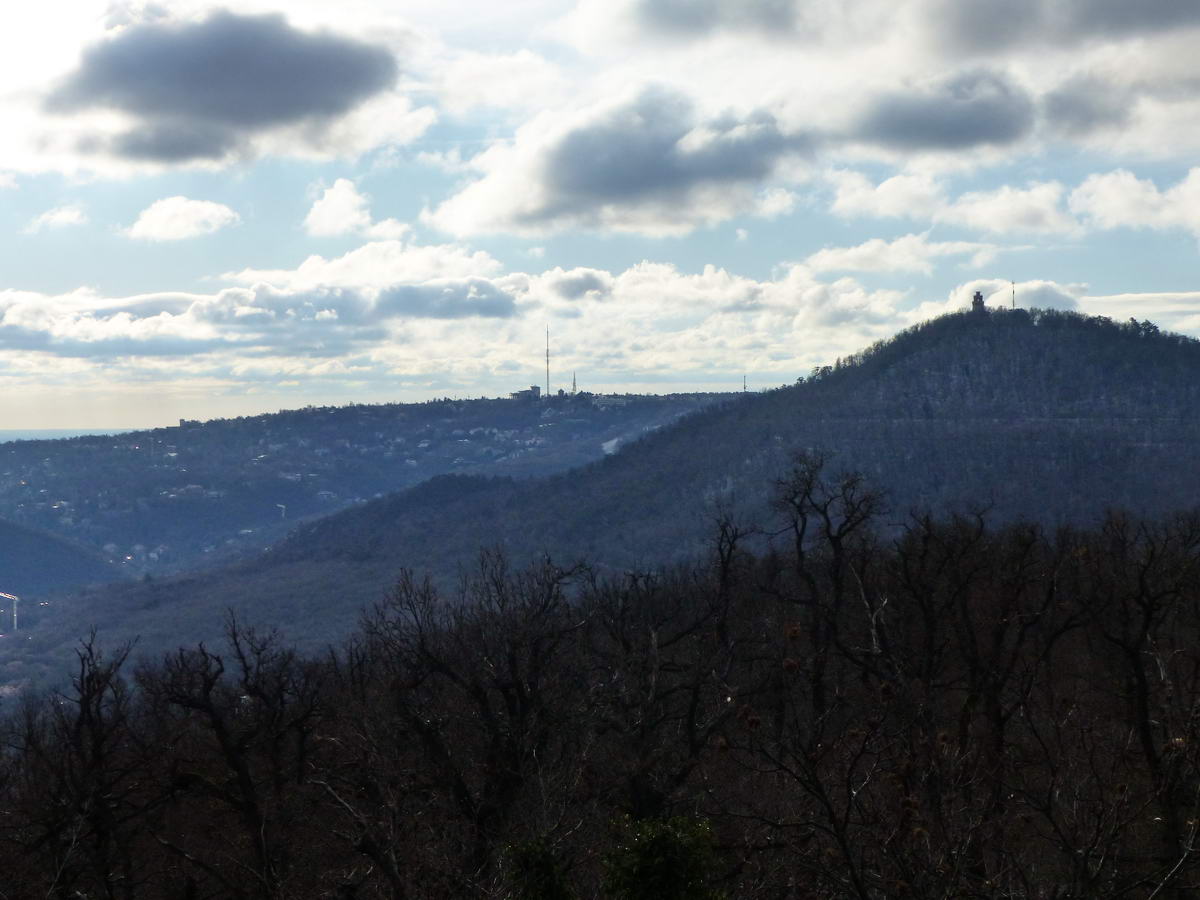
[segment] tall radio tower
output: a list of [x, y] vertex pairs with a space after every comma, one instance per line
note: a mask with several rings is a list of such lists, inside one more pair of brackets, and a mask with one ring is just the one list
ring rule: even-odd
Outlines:
[[545, 395], [548, 399], [550, 395], [550, 348], [549, 329], [547, 325], [546, 332], [546, 384]]

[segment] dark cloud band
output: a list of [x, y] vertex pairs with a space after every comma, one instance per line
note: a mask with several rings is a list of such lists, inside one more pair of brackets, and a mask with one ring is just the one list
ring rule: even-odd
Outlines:
[[652, 87], [621, 106], [564, 134], [546, 155], [540, 175], [548, 197], [545, 205], [524, 215], [524, 224], [537, 224], [561, 217], [588, 216], [606, 205], [683, 204], [692, 190], [713, 186], [756, 183], [766, 179], [785, 156], [809, 152], [808, 137], [784, 134], [773, 116], [761, 110], [742, 117], [728, 115], [708, 120], [698, 119], [692, 102], [680, 94]]
[[1026, 92], [997, 73], [981, 71], [962, 74], [925, 90], [910, 93], [893, 92], [875, 98], [855, 129], [856, 137], [897, 150], [959, 150], [981, 145], [1004, 145], [1014, 143], [1029, 134], [1035, 123], [1035, 106]]
[[1093, 39], [1120, 39], [1167, 31], [1176, 28], [1200, 25], [1200, 4], [1192, 0], [934, 0], [929, 9], [929, 21], [945, 45], [976, 53], [999, 53], [1022, 43], [1070, 45]]
[[281, 15], [245, 16], [219, 11], [198, 23], [155, 23], [135, 25], [85, 52], [80, 68], [46, 100], [47, 109], [65, 113], [91, 108], [113, 108], [137, 116], [142, 126], [119, 139], [111, 149], [121, 155], [170, 161], [223, 156], [249, 135], [278, 126], [337, 117], [394, 85], [398, 72], [395, 58], [384, 48], [327, 33], [306, 33], [291, 27]]
[[635, 8], [636, 14], [643, 24], [657, 31], [684, 36], [698, 36], [724, 29], [757, 31], [769, 34], [792, 31], [796, 24], [796, 0], [639, 0]]

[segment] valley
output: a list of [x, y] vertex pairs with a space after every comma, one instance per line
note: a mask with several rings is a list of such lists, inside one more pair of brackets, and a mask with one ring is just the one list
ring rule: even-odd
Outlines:
[[[569, 406], [501, 406], [539, 436], [557, 430], [588, 434], [587, 451], [550, 440], [497, 465], [454, 468], [450, 454], [485, 452], [494, 436], [474, 435], [442, 405], [425, 410], [441, 429], [440, 466], [451, 471], [392, 494], [370, 489], [357, 438], [336, 438], [332, 426], [317, 448], [349, 444], [318, 459], [333, 472], [354, 471], [362, 501], [327, 516], [273, 525], [271, 548], [217, 565], [55, 597], [10, 664], [9, 681], [53, 670], [87, 626], [97, 626], [106, 642], [138, 641], [138, 652], [152, 655], [185, 641], [216, 640], [227, 608], [250, 626], [275, 628], [296, 648], [314, 652], [353, 633], [362, 611], [381, 599], [402, 570], [428, 574], [449, 588], [484, 548], [495, 548], [521, 566], [548, 555], [562, 565], [583, 560], [600, 572], [649, 571], [699, 558], [709, 550], [718, 521], [735, 521], [758, 552], [772, 547], [772, 487], [798, 452], [820, 452], [835, 471], [857, 471], [886, 498], [885, 534], [925, 512], [979, 514], [995, 525], [1024, 520], [1048, 529], [1092, 526], [1112, 508], [1154, 518], [1200, 505], [1200, 488], [1193, 479], [1200, 440], [1200, 343], [1146, 327], [1066, 313], [1002, 311], [944, 316], [798, 379], [796, 384], [764, 393], [639, 401], [650, 415], [631, 420], [591, 405], [586, 426]], [[295, 445], [261, 436], [236, 446], [240, 458], [262, 449], [227, 477], [298, 468], [287, 460]], [[392, 453], [391, 471], [409, 472], [404, 460], [422, 448], [382, 442], [370, 417], [393, 412], [370, 408], [307, 414], [354, 423], [372, 436], [380, 456]], [[318, 486], [271, 475], [257, 475], [289, 509], [319, 508]], [[583, 466], [527, 478], [542, 459], [590, 455]], [[604, 456], [598, 439], [618, 432], [641, 437]], [[174, 435], [236, 433], [249, 423], [217, 423]], [[284, 435], [285, 420], [266, 419], [275, 436]]]

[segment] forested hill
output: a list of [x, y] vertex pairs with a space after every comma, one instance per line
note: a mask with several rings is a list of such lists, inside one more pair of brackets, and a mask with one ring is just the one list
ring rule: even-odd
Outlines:
[[771, 484], [799, 449], [830, 454], [834, 468], [861, 470], [888, 498], [894, 519], [913, 509], [950, 510], [986, 506], [997, 521], [1024, 518], [1049, 523], [1091, 523], [1109, 506], [1152, 515], [1200, 504], [1200, 483], [1193, 478], [1200, 460], [1200, 342], [1159, 331], [1148, 323], [1123, 325], [1071, 313], [1016, 310], [948, 315], [915, 327], [787, 387], [700, 412], [597, 464], [532, 485], [495, 483], [483, 497], [478, 486], [457, 481], [465, 495], [456, 505], [450, 483], [432, 516], [417, 496], [398, 495], [303, 529], [279, 549], [276, 558], [400, 552], [407, 564], [441, 569], [482, 543], [495, 542], [523, 555], [547, 548], [556, 554], [578, 554], [623, 567], [698, 551], [717, 512], [729, 510], [748, 522], [765, 520]]
[[282, 625], [290, 639], [319, 643], [353, 629], [359, 607], [380, 597], [402, 566], [449, 578], [483, 546], [501, 546], [517, 562], [546, 551], [562, 562], [582, 557], [604, 568], [651, 567], [697, 554], [711, 536], [716, 515], [730, 512], [740, 523], [771, 526], [771, 486], [798, 449], [831, 453], [831, 468], [860, 470], [887, 495], [890, 521], [901, 522], [914, 509], [987, 508], [994, 523], [1024, 517], [1048, 524], [1092, 524], [1110, 506], [1150, 515], [1200, 504], [1200, 343], [1156, 330], [1147, 323], [1120, 324], [1070, 313], [1017, 311], [951, 314], [905, 332], [782, 389], [705, 408], [585, 468], [535, 481], [449, 476], [304, 526], [265, 556], [222, 572], [123, 588], [85, 599], [83, 609], [63, 622], [73, 638], [101, 608], [112, 636], [142, 634], [146, 648], [216, 633], [222, 607], [236, 606], [252, 621]]
[[[0, 520], [0, 591], [21, 596], [31, 595], [35, 596], [93, 583], [110, 581], [120, 576], [100, 555], [58, 537]], [[9, 632], [11, 623], [11, 607], [7, 599], [0, 599], [0, 633]]]
[[518, 477], [542, 475], [580, 465], [723, 395], [691, 394], [652, 396], [561, 394], [539, 402], [515, 399], [440, 400], [423, 403], [316, 407], [206, 422], [185, 420], [178, 426], [114, 435], [10, 442], [0, 445], [0, 517], [56, 534], [102, 553], [127, 573], [157, 575], [260, 551], [307, 517], [325, 515], [445, 473], [500, 473]]

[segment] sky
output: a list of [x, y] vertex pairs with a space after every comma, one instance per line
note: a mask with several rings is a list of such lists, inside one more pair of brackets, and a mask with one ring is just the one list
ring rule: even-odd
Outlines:
[[317, 405], [499, 396], [545, 380], [546, 329], [552, 350], [551, 389], [662, 392], [775, 387], [927, 318], [967, 306], [976, 289], [993, 305], [1070, 309], [1200, 335], [1200, 65], [1200, 0], [513, 0], [500, 4], [461, 0], [242, 0], [234, 7], [193, 0], [43, 0], [5, 10], [0, 59], [0, 428], [135, 428]]

